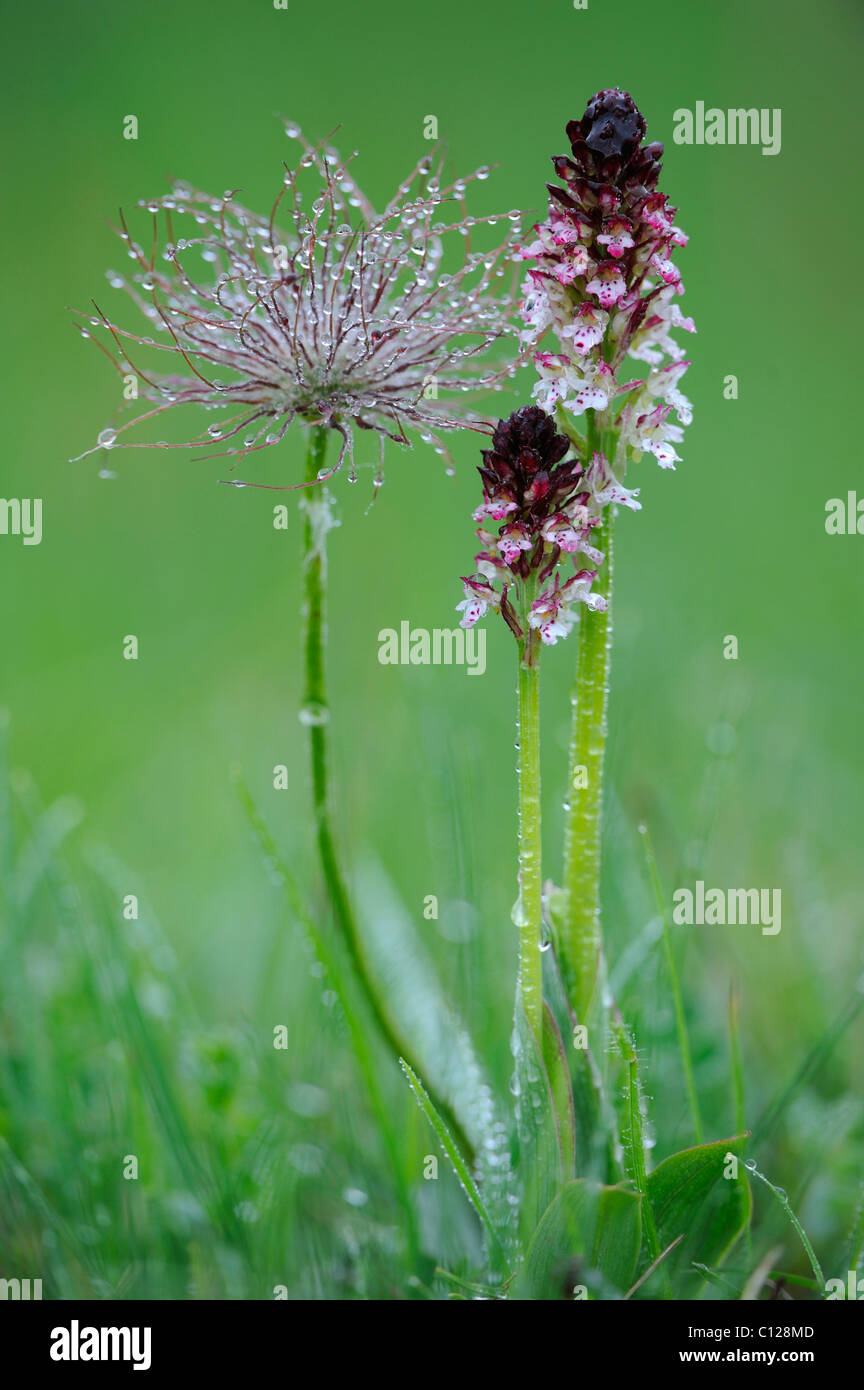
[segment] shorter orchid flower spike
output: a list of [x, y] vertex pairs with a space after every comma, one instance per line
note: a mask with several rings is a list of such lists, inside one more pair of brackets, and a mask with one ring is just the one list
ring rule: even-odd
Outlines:
[[[500, 522], [497, 533], [481, 527], [477, 533], [483, 548], [475, 558], [476, 574], [463, 578], [464, 598], [458, 606], [462, 627], [471, 627], [490, 610], [500, 612], [519, 641], [531, 644], [535, 637], [551, 646], [571, 630], [580, 603], [591, 609], [605, 609], [606, 600], [590, 590], [605, 555], [591, 543], [592, 530], [598, 525], [603, 507], [613, 500], [638, 509], [636, 497], [618, 484], [602, 454], [596, 454], [587, 467], [575, 456], [570, 438], [558, 432], [552, 419], [538, 405], [523, 406], [498, 423], [478, 471], [483, 484], [483, 502], [474, 513], [474, 520]], [[562, 582], [560, 568], [569, 555], [576, 571]], [[579, 556], [589, 561], [592, 568], [579, 568]]]

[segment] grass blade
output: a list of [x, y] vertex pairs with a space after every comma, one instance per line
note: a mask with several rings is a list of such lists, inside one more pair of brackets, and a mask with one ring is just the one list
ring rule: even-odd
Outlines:
[[825, 1278], [820, 1264], [807, 1234], [791, 1207], [785, 1190], [776, 1186], [763, 1174], [759, 1171], [752, 1160], [745, 1164], [749, 1173], [761, 1180], [774, 1194], [800, 1239], [803, 1245], [818, 1285], [824, 1296], [825, 1284]]
[[730, 1060], [732, 1084], [732, 1093], [734, 1116], [734, 1128], [736, 1132], [743, 1132], [745, 1128], [743, 1073], [740, 1050], [739, 1024], [740, 1014], [740, 997], [737, 982], [733, 981], [730, 986], [728, 1013], [730, 1046]]
[[415, 1213], [405, 1179], [399, 1143], [390, 1108], [386, 1103], [379, 1082], [375, 1059], [367, 1035], [368, 1030], [361, 1013], [356, 1006], [347, 978], [347, 971], [337, 951], [327, 942], [306, 906], [295, 878], [283, 860], [245, 782], [236, 770], [232, 774], [240, 799], [270, 871], [284, 891], [291, 911], [311, 949], [323, 968], [339, 999], [357, 1062], [366, 1085], [372, 1107], [381, 1129], [382, 1138], [392, 1165], [399, 1202], [406, 1219], [409, 1243], [416, 1251], [418, 1239]]
[[400, 1065], [422, 1112], [426, 1117], [451, 1165], [459, 1182], [481, 1221], [498, 1256], [503, 1260], [504, 1255], [497, 1231], [487, 1210], [479, 1189], [471, 1173], [467, 1162], [455, 1138], [433, 1103], [419, 1079], [405, 1060], [400, 1058]]
[[801, 1088], [826, 1060], [841, 1037], [859, 1015], [864, 1007], [864, 994], [860, 980], [856, 991], [837, 1018], [821, 1036], [804, 1059], [796, 1073], [780, 1094], [762, 1113], [753, 1128], [753, 1143], [762, 1143], [771, 1137], [780, 1123], [787, 1109]]
[[693, 1128], [697, 1144], [702, 1143], [704, 1135], [693, 1069], [692, 1056], [681, 989], [670, 936], [666, 906], [653, 847], [647, 826], [643, 822], [638, 829], [643, 838], [645, 857], [658, 911], [662, 924], [662, 936], [667, 967], [672, 991], [678, 1040]]

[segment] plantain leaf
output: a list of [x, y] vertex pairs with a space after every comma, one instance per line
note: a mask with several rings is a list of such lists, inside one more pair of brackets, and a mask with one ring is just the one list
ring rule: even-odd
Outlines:
[[660, 1244], [664, 1247], [681, 1235], [685, 1237], [669, 1256], [669, 1274], [687, 1271], [695, 1261], [716, 1269], [749, 1222], [752, 1208], [750, 1189], [740, 1165], [737, 1177], [725, 1176], [733, 1171], [727, 1156], [739, 1157], [750, 1136], [745, 1134], [689, 1148], [666, 1158], [647, 1178], [647, 1195], [651, 1205]]
[[588, 1290], [612, 1298], [622, 1295], [632, 1284], [641, 1246], [641, 1196], [621, 1186], [609, 1187], [583, 1178], [567, 1183], [545, 1212], [530, 1246], [520, 1287], [523, 1296], [533, 1300], [571, 1299], [575, 1286], [584, 1285]]

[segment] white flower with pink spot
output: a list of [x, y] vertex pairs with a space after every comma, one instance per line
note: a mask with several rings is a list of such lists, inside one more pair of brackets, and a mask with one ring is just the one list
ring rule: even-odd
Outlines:
[[460, 627], [467, 629], [473, 627], [488, 610], [488, 603], [472, 595], [456, 605], [456, 610], [463, 612], [460, 621]]
[[602, 342], [609, 320], [609, 314], [586, 301], [579, 308], [575, 322], [563, 328], [559, 336], [580, 356], [584, 356]]
[[531, 549], [533, 542], [525, 527], [519, 523], [512, 523], [503, 529], [498, 539], [498, 548], [502, 557], [507, 564], [511, 564], [517, 559], [521, 552]]
[[607, 309], [616, 304], [624, 295], [627, 287], [621, 270], [614, 260], [603, 262], [597, 267], [595, 275], [586, 285], [586, 292], [595, 295], [602, 308]]
[[606, 247], [608, 254], [615, 259], [622, 257], [627, 249], [633, 248], [635, 243], [632, 233], [632, 224], [628, 218], [620, 216], [613, 216], [605, 221], [603, 232], [597, 236], [597, 242]]

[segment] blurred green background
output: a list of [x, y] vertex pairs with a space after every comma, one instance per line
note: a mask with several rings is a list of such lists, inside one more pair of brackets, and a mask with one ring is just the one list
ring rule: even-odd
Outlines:
[[[0, 535], [2, 703], [9, 711], [12, 763], [74, 822], [73, 855], [97, 846], [117, 863], [117, 896], [137, 891], [176, 959], [166, 971], [178, 1036], [205, 1037], [249, 1070], [242, 1122], [231, 1110], [243, 1078], [228, 1085], [226, 1132], [236, 1135], [259, 1105], [286, 1145], [317, 1145], [323, 1171], [294, 1174], [325, 1194], [293, 1223], [294, 1253], [273, 1256], [294, 1293], [334, 1292], [309, 1274], [316, 1239], [342, 1220], [326, 1194], [382, 1183], [365, 1216], [394, 1221], [343, 1038], [321, 1024], [320, 990], [250, 837], [227, 774], [239, 763], [287, 858], [314, 893], [298, 671], [299, 528], [273, 530], [273, 494], [219, 487], [220, 465], [173, 452], [117, 451], [106, 459], [117, 479], [99, 480], [100, 456], [70, 463], [114, 417], [119, 380], [65, 313], [95, 297], [136, 327], [103, 277], [122, 251], [104, 220], [177, 177], [267, 210], [290, 154], [278, 112], [352, 150], [361, 187], [380, 205], [424, 150], [423, 119], [436, 115], [454, 173], [500, 165], [475, 191], [474, 210], [542, 209], [550, 155], [565, 150], [564, 125], [600, 86], [630, 89], [667, 151], [662, 179], [692, 240], [679, 257], [698, 336], [687, 341], [695, 415], [675, 475], [644, 459], [637, 472], [645, 510], [619, 521], [606, 878], [607, 928], [613, 968], [654, 915], [636, 826], [650, 825], [668, 894], [701, 876], [712, 885], [781, 887], [784, 929], [774, 938], [746, 928], [695, 928], [677, 937], [711, 1137], [731, 1132], [724, 1025], [730, 978], [740, 980], [749, 1110], [766, 1105], [845, 1003], [861, 971], [861, 538], [825, 535], [825, 501], [860, 485], [850, 408], [857, 388], [860, 83], [861, 8], [850, 1], [729, 0], [722, 5], [595, 0], [582, 12], [564, 0], [410, 6], [389, 0], [274, 9], [271, 0], [73, 4], [5, 10], [6, 72], [0, 93], [6, 135], [3, 378], [6, 407], [2, 495], [44, 498], [44, 541], [36, 548]], [[331, 545], [330, 664], [338, 822], [351, 860], [370, 853], [382, 861], [501, 1085], [506, 1087], [516, 941], [509, 917], [515, 887], [514, 647], [503, 624], [488, 623], [488, 671], [478, 679], [459, 669], [381, 667], [377, 659], [379, 628], [450, 626], [473, 545], [476, 439], [454, 439], [455, 479], [424, 446], [388, 452], [386, 485], [369, 513], [371, 471], [355, 489], [334, 480], [342, 521]], [[861, 1024], [800, 1094], [771, 1173], [801, 1195], [814, 1239], [839, 1250], [861, 1176]], [[3, 1029], [11, 1051], [61, 1057], [70, 1097], [91, 1056], [72, 1042], [75, 998], [66, 998], [54, 1037], [43, 1013], [63, 983], [46, 984], [31, 948], [52, 956], [56, 915], [43, 904], [19, 956], [28, 1003], [10, 1011]], [[688, 1140], [681, 1078], [651, 1067], [673, 1025], [664, 980], [650, 951], [622, 988], [635, 1024], [653, 1015], [645, 1081], [665, 1116], [664, 1148]], [[702, 100], [707, 106], [782, 108], [782, 153], [770, 159], [753, 147], [674, 146], [672, 112]], [[546, 874], [557, 876], [573, 652], [566, 643], [544, 654]], [[30, 1129], [14, 1119], [14, 1088], [4, 1096], [0, 1131], [70, 1220], [85, 1198], [62, 1186], [50, 1100], [30, 1079]], [[297, 430], [267, 462], [272, 478], [299, 478], [304, 438]], [[273, 1271], [265, 1259], [259, 1285], [227, 1272], [221, 1293], [259, 1297]], [[504, 414], [529, 396], [531, 371], [488, 408]], [[291, 1049], [272, 1057], [272, 1027], [287, 1024]], [[314, 1085], [319, 1119], [291, 1106]], [[272, 767], [291, 769], [292, 790], [273, 791]], [[422, 920], [425, 895], [440, 897], [439, 922]], [[122, 660], [126, 633], [139, 636], [140, 660]], [[139, 117], [139, 140], [122, 139], [125, 115]], [[737, 663], [721, 655], [727, 633], [739, 640]], [[739, 399], [723, 399], [726, 375], [738, 376]], [[359, 463], [372, 464], [375, 443], [360, 439]]]

